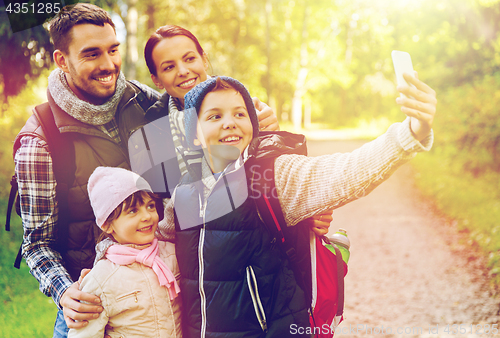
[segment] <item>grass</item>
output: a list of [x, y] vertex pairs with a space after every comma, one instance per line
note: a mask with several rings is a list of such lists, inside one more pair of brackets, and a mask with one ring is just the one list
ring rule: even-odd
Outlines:
[[[57, 309], [52, 300], [41, 293], [38, 289], [38, 283], [34, 277], [29, 273], [29, 269], [23, 260], [20, 270], [16, 269], [13, 265], [22, 237], [22, 228], [20, 218], [14, 213], [12, 216], [11, 232], [0, 231], [0, 279], [0, 318], [1, 336], [4, 338], [16, 338], [51, 337]], [[0, 214], [4, 222], [6, 207], [6, 201], [0, 201]]]
[[459, 230], [468, 233], [468, 245], [477, 249], [487, 258], [488, 266], [492, 284], [500, 287], [500, 173], [489, 173], [476, 177], [469, 173], [463, 171], [463, 165], [457, 160], [450, 160], [442, 149], [437, 148], [424, 156], [419, 156], [411, 162], [418, 172], [416, 180], [417, 185], [423, 193], [433, 199], [436, 205], [444, 214], [455, 219]]

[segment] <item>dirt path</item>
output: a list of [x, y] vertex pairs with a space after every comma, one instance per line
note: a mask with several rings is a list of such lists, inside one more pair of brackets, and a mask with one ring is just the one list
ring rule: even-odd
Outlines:
[[[468, 249], [463, 238], [449, 221], [435, 214], [429, 202], [424, 200], [414, 186], [411, 166], [407, 164], [368, 196], [336, 210], [330, 232], [335, 232], [338, 227], [347, 229], [351, 244], [351, 255], [346, 283], [345, 319], [336, 333], [337, 337], [365, 337], [382, 335], [387, 337], [492, 337], [491, 330], [486, 324], [500, 324], [500, 297], [493, 298], [482, 259]], [[314, 156], [336, 151], [350, 151], [360, 146], [362, 142], [309, 141], [309, 155]]]

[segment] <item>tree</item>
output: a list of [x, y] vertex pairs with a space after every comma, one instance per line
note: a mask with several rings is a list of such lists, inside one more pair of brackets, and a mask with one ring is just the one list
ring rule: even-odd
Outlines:
[[20, 31], [14, 33], [3, 2], [0, 3], [0, 99], [4, 100], [8, 97], [17, 95], [29, 80], [38, 77], [42, 69], [49, 68], [52, 64], [52, 54], [53, 50], [48, 33], [42, 26], [38, 26]]

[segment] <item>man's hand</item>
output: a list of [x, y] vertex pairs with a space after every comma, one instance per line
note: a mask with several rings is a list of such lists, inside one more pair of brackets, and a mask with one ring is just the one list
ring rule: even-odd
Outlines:
[[329, 230], [330, 224], [333, 220], [332, 211], [328, 211], [324, 213], [316, 215], [312, 217], [307, 220], [313, 232], [318, 236], [323, 236], [327, 234]]
[[265, 131], [279, 131], [279, 125], [277, 117], [272, 109], [266, 104], [260, 101], [258, 98], [254, 97], [252, 100], [256, 109], [257, 116], [259, 121], [259, 126], [260, 130]]
[[413, 77], [406, 73], [403, 74], [404, 79], [410, 84], [414, 85], [416, 87], [408, 86], [398, 86], [398, 91], [406, 95], [408, 97], [399, 97], [395, 100], [401, 107], [401, 111], [411, 118], [410, 125], [411, 130], [417, 140], [422, 141], [431, 131], [437, 105], [436, 92], [426, 84], [418, 79], [418, 75], [416, 71]]
[[[60, 301], [60, 304], [63, 309], [64, 318], [68, 328], [72, 328], [76, 329], [84, 327], [88, 324], [88, 320], [96, 319], [103, 310], [102, 306], [100, 306], [101, 300], [97, 296], [80, 291], [79, 288], [80, 284], [84, 277], [91, 269], [84, 269], [81, 273], [79, 280], [71, 285], [63, 294]], [[90, 303], [92, 304], [81, 303], [86, 302]], [[97, 305], [90, 305], [95, 304]]]

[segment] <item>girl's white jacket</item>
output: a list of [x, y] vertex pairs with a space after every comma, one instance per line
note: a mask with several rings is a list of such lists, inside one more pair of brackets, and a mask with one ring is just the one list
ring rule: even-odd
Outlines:
[[[90, 320], [88, 325], [81, 329], [70, 329], [68, 337], [104, 337], [104, 333], [112, 338], [119, 337], [135, 337], [139, 338], [150, 337], [173, 337], [177, 338], [182, 337], [180, 322], [181, 304], [180, 293], [172, 302], [169, 296], [168, 289], [160, 285], [156, 274], [151, 268], [137, 262], [126, 266], [117, 265], [106, 259], [100, 259], [88, 275], [82, 281], [80, 290], [100, 297], [104, 311], [100, 314], [98, 319]], [[175, 245], [170, 242], [158, 241], [160, 257], [171, 270], [179, 282], [179, 270], [175, 254]], [[132, 246], [138, 249], [145, 248], [138, 246]]]

